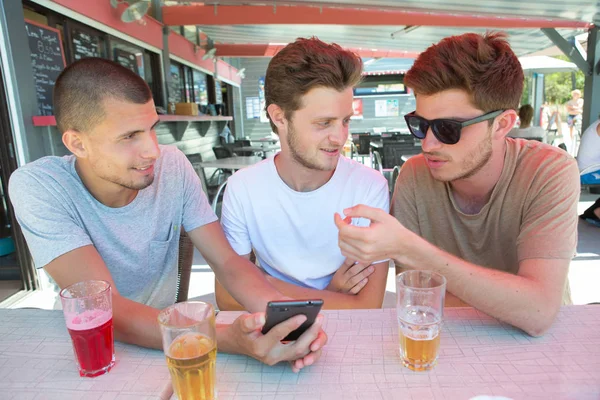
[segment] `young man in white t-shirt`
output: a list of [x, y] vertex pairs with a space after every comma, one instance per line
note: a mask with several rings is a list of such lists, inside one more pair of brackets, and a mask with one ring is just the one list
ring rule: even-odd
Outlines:
[[[254, 166], [238, 172], [229, 179], [223, 203], [221, 221], [227, 238], [236, 253], [249, 258], [253, 251], [260, 267], [267, 275], [267, 279], [283, 294], [297, 298], [323, 298], [328, 309], [353, 308], [379, 308], [382, 304], [388, 270], [388, 260], [365, 265], [343, 257], [338, 244], [337, 229], [334, 223], [334, 214], [354, 205], [365, 204], [389, 212], [389, 191], [386, 179], [374, 170], [340, 155], [348, 136], [348, 125], [353, 112], [353, 88], [361, 79], [362, 63], [360, 58], [334, 44], [330, 45], [315, 39], [300, 39], [287, 46], [272, 59], [268, 67], [265, 82], [266, 108], [273, 131], [279, 135], [282, 151]], [[216, 295], [220, 309], [234, 309], [240, 307], [218, 283]], [[369, 226], [369, 220], [355, 219], [355, 225]]]

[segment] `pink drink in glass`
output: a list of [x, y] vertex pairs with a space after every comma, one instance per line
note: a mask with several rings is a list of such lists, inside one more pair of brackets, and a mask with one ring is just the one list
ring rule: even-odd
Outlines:
[[110, 284], [105, 281], [83, 281], [70, 286], [62, 290], [60, 294], [67, 328], [72, 340], [73, 347], [79, 369], [80, 376], [93, 377], [104, 374], [110, 370], [115, 363], [113, 330], [112, 307]]

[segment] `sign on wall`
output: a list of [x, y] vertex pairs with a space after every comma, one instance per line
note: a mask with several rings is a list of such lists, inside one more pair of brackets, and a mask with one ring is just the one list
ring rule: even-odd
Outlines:
[[38, 107], [38, 114], [44, 116], [49, 116], [54, 114], [53, 107], [53, 91], [56, 80], [65, 67], [65, 60], [60, 31], [51, 27], [45, 26], [29, 20], [25, 20], [25, 24], [31, 56]]

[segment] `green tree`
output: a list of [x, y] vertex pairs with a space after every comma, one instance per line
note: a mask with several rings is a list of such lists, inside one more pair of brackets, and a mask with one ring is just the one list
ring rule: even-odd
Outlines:
[[[573, 89], [572, 73], [566, 72], [559, 72], [545, 75], [545, 95], [548, 102], [556, 104], [563, 104], [571, 99], [571, 92]], [[575, 74], [575, 88], [581, 90], [583, 94], [585, 76], [581, 70], [578, 70]], [[566, 61], [570, 61], [567, 56], [562, 55], [560, 56], [556, 56], [556, 58]]]

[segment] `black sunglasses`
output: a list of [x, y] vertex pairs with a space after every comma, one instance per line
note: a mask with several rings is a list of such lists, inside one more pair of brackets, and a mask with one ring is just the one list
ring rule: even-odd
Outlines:
[[419, 139], [424, 139], [430, 126], [435, 137], [441, 142], [445, 144], [456, 144], [460, 139], [462, 128], [481, 122], [495, 118], [506, 110], [497, 110], [485, 114], [465, 121], [460, 121], [449, 119], [440, 119], [428, 120], [416, 115], [414, 111], [404, 116], [405, 120], [412, 135]]

